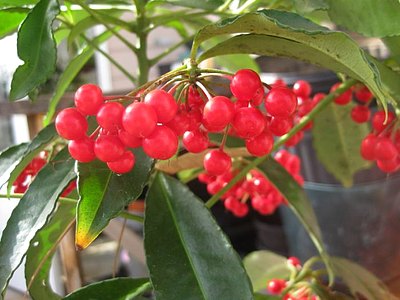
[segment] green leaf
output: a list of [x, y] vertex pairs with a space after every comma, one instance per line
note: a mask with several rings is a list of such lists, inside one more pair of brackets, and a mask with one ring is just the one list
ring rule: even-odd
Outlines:
[[251, 69], [257, 72], [260, 72], [259, 67], [253, 58], [246, 54], [235, 54], [231, 55], [219, 56], [215, 58], [215, 62], [219, 65], [224, 67], [227, 71], [234, 73], [239, 70], [242, 69]]
[[312, 131], [313, 135], [313, 145], [319, 160], [330, 173], [346, 187], [350, 187], [353, 183], [353, 177], [355, 173], [363, 169], [370, 167], [371, 163], [362, 158], [359, 150], [362, 140], [370, 131], [367, 123], [361, 124], [355, 123], [351, 118], [351, 111], [355, 104], [351, 103], [344, 106], [331, 103], [315, 117]]
[[[66, 68], [59, 78], [55, 91], [50, 101], [47, 113], [44, 120], [44, 124], [46, 125], [50, 123], [55, 113], [58, 104], [67, 89], [71, 83], [90, 58], [93, 56], [95, 49], [93, 46], [89, 45], [84, 48], [80, 54], [71, 60]], [[95, 45], [97, 45], [107, 40], [112, 36], [111, 32], [107, 31], [97, 36], [93, 41]]]
[[[293, 13], [273, 10], [263, 10], [261, 11], [223, 20], [218, 23], [206, 26], [200, 30], [195, 38], [192, 51], [192, 58], [196, 53], [197, 49], [204, 40], [220, 35], [244, 33], [251, 33], [230, 38], [200, 55], [198, 61], [221, 55], [241, 53], [275, 56], [286, 56], [307, 61], [349, 76], [365, 83], [385, 107], [388, 99], [395, 104], [400, 93], [400, 86], [394, 82], [400, 82], [400, 76], [375, 60], [371, 59], [349, 36], [341, 32], [329, 30]], [[381, 79], [382, 72], [386, 73], [385, 77]]]
[[333, 266], [335, 274], [342, 279], [345, 285], [350, 289], [351, 293], [355, 296], [359, 294], [363, 295], [366, 299], [371, 300], [379, 300], [384, 299], [390, 300], [399, 299], [390, 293], [382, 282], [366, 269], [355, 263], [349, 260], [343, 258], [337, 257], [331, 257], [332, 266]]
[[4, 185], [3, 184], [9, 180], [9, 175], [15, 167], [16, 166], [28, 147], [29, 143], [24, 143], [16, 145], [10, 147], [6, 149], [2, 152], [0, 154], [0, 175], [1, 173], [0, 182], [0, 187]]
[[184, 185], [177, 180], [158, 172], [148, 192], [146, 203], [144, 230], [145, 237], [144, 239], [148, 268], [157, 300], [170, 299], [252, 299], [251, 285], [238, 256], [204, 204]]
[[294, 212], [307, 231], [311, 239], [316, 247], [328, 270], [330, 282], [332, 282], [334, 277], [330, 262], [330, 258], [323, 245], [322, 238], [320, 230], [315, 213], [303, 189], [283, 167], [271, 157], [263, 161], [258, 167], [265, 175], [269, 180], [280, 192], [285, 198], [288, 201], [290, 209]]
[[392, 58], [396, 60], [398, 65], [400, 65], [400, 36], [396, 36], [394, 37], [387, 37], [383, 39], [383, 41], [390, 51], [391, 57]]
[[21, 199], [9, 218], [7, 225], [3, 232], [0, 243], [0, 289], [2, 293], [0, 300], [3, 300], [5, 290], [10, 279], [13, 273], [20, 264], [28, 249], [30, 242], [38, 230], [43, 227], [47, 220], [49, 215], [53, 212], [58, 197], [64, 189], [76, 176], [74, 172], [74, 161], [69, 156], [66, 148], [55, 157], [53, 161], [47, 164], [37, 175], [27, 191]]
[[397, 0], [382, 0], [378, 1], [374, 0], [354, 0], [350, 1], [344, 0], [326, 0], [329, 4], [329, 17], [337, 24], [343, 26], [352, 31], [360, 33], [366, 36], [377, 37], [382, 37], [400, 35], [400, 20], [399, 16], [400, 8], [400, 2]]
[[295, 8], [299, 13], [304, 14], [312, 12], [316, 10], [325, 10], [329, 8], [329, 6], [327, 2], [327, 0], [293, 0]]
[[30, 142], [25, 151], [21, 156], [16, 159], [16, 163], [10, 174], [8, 179], [7, 190], [7, 194], [9, 195], [11, 191], [13, 183], [19, 175], [31, 161], [41, 151], [58, 136], [55, 129], [54, 122], [40, 131], [34, 139]]
[[132, 299], [140, 295], [151, 288], [151, 284], [147, 278], [114, 278], [112, 279], [106, 280], [94, 283], [79, 289], [70, 294], [63, 298], [65, 300], [98, 299], [107, 300], [127, 300]]
[[153, 164], [153, 160], [147, 157], [142, 150], [136, 149], [134, 152], [136, 160], [135, 166], [131, 172], [122, 175], [118, 175], [110, 171], [106, 164], [97, 160], [93, 162], [85, 164], [78, 164], [78, 189], [80, 197], [77, 212], [76, 243], [78, 248], [83, 249], [87, 247], [102, 231], [108, 224], [111, 219], [115, 217], [131, 202], [140, 196], [144, 187], [148, 180]]
[[24, 61], [24, 65], [19, 66], [14, 74], [11, 85], [10, 98], [12, 100], [20, 99], [25, 96], [36, 87], [46, 81], [55, 70], [56, 56], [56, 47], [51, 28], [53, 21], [59, 12], [59, 8], [57, 0], [41, 0], [30, 12], [20, 27], [18, 35], [18, 55], [20, 59]]
[[22, 7], [31, 5], [35, 5], [39, 0], [0, 0], [0, 8], [7, 7]]
[[1, 18], [0, 27], [0, 38], [4, 38], [3, 37], [16, 31], [19, 25], [24, 19], [26, 17], [26, 13], [12, 12], [4, 11], [0, 11], [0, 20]]
[[284, 279], [289, 278], [290, 274], [290, 269], [288, 268], [287, 259], [286, 257], [276, 254], [270, 251], [262, 250], [260, 251], [255, 251], [249, 254], [244, 258], [243, 262], [247, 273], [252, 283], [254, 291], [259, 291], [263, 289], [265, 290], [267, 282], [272, 279], [279, 278]]
[[172, 5], [185, 7], [196, 8], [206, 10], [214, 10], [216, 9], [223, 4], [224, 4], [224, 0], [204, 0], [200, 1], [194, 0], [152, 0], [148, 2], [148, 5], [167, 4], [172, 4]]
[[25, 270], [26, 285], [28, 286], [29, 293], [33, 299], [57, 300], [62, 298], [52, 290], [49, 281], [49, 274], [53, 255], [57, 249], [59, 243], [68, 230], [74, 225], [76, 204], [64, 203], [59, 205], [56, 211], [47, 224], [40, 230], [36, 234], [31, 243], [26, 257]]

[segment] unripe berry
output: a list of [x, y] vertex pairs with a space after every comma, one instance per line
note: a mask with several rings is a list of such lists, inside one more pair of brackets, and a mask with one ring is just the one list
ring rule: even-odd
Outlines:
[[97, 85], [91, 84], [85, 84], [80, 87], [75, 93], [74, 102], [77, 109], [84, 115], [96, 115], [101, 106], [104, 102], [104, 99], [102, 91]]
[[291, 116], [295, 112], [297, 105], [297, 99], [295, 94], [289, 89], [285, 87], [273, 87], [269, 92], [266, 97], [265, 102], [265, 106], [268, 113], [273, 116], [287, 117]]
[[223, 151], [218, 149], [215, 149], [210, 151], [205, 155], [203, 163], [204, 165], [205, 170], [211, 175], [215, 175], [216, 176], [221, 175], [229, 171], [231, 167], [232, 164], [231, 157]]
[[143, 139], [142, 146], [145, 153], [152, 158], [164, 160], [171, 158], [176, 152], [178, 148], [178, 138], [174, 131], [172, 131], [169, 127], [162, 125], [158, 125], [155, 129], [151, 135]]
[[59, 135], [65, 139], [70, 140], [74, 140], [83, 138], [86, 136], [86, 132], [88, 128], [88, 124], [86, 118], [75, 108], [66, 108], [59, 113], [56, 118], [55, 122], [55, 126], [57, 131]]
[[157, 124], [157, 115], [153, 108], [145, 103], [140, 102], [136, 102], [131, 104], [126, 108], [122, 119], [122, 123], [125, 130], [129, 133], [135, 136], [142, 138], [148, 136], [152, 133], [155, 128]]
[[151, 91], [146, 95], [144, 99], [144, 103], [145, 103], [153, 108], [157, 115], [158, 123], [166, 123], [172, 120], [175, 116], [178, 110], [178, 106], [173, 96], [167, 92], [163, 90], [156, 89]]

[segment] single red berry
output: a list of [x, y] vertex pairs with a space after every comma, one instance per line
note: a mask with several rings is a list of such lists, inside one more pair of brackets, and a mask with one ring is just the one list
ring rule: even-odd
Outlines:
[[353, 108], [351, 112], [351, 117], [354, 122], [359, 123], [364, 123], [368, 121], [369, 119], [371, 114], [369, 108], [366, 106], [358, 105], [354, 107]]
[[45, 159], [41, 157], [36, 157], [32, 159], [32, 160], [28, 165], [25, 170], [29, 173], [34, 175], [38, 173], [47, 162], [46, 159]]
[[193, 109], [188, 112], [188, 117], [190, 121], [187, 130], [191, 131], [194, 130], [198, 129], [202, 123], [203, 116], [200, 110], [196, 109]]
[[61, 197], [68, 197], [68, 196], [72, 191], [76, 189], [76, 180], [75, 180], [71, 182], [70, 183], [66, 188], [65, 188], [61, 194]]
[[209, 145], [209, 139], [206, 133], [200, 129], [196, 129], [198, 130], [190, 131], [186, 131], [183, 136], [182, 140], [183, 144], [188, 151], [192, 153], [198, 153], [203, 151], [207, 149]]
[[277, 78], [272, 82], [270, 84], [273, 88], [278, 87], [287, 87], [287, 85], [285, 81], [283, 81], [285, 80], [281, 78]]
[[144, 99], [144, 103], [145, 103], [153, 108], [157, 115], [158, 123], [166, 123], [172, 120], [175, 116], [178, 110], [178, 106], [173, 96], [164, 90], [160, 90], [156, 89], [151, 91], [146, 95]]
[[271, 152], [274, 142], [274, 140], [272, 134], [264, 131], [265, 132], [263, 132], [257, 136], [250, 139], [246, 139], [246, 147], [250, 154], [254, 155], [255, 156], [263, 156], [268, 154]]
[[203, 116], [203, 123], [207, 124], [207, 126], [214, 127], [225, 127], [231, 122], [234, 115], [234, 105], [228, 97], [222, 96], [216, 96], [208, 101], [204, 107]]
[[244, 217], [248, 214], [249, 210], [249, 208], [247, 204], [242, 202], [239, 202], [237, 206], [232, 210], [233, 215], [240, 218]]
[[378, 137], [372, 133], [368, 135], [362, 140], [360, 147], [360, 152], [362, 157], [366, 160], [371, 160], [371, 161], [376, 159], [375, 154], [375, 147], [378, 140]]
[[363, 103], [366, 103], [373, 99], [373, 95], [368, 88], [364, 85], [362, 85], [362, 86], [355, 89], [355, 95], [356, 99]]
[[372, 126], [376, 131], [378, 133], [382, 132], [395, 118], [395, 116], [392, 111], [388, 111], [387, 116], [385, 112], [386, 111], [380, 110], [375, 113], [372, 118]]
[[252, 138], [257, 136], [263, 132], [265, 125], [265, 120], [264, 116], [259, 109], [252, 107], [245, 107], [237, 110], [232, 121], [232, 125], [234, 129], [236, 134], [240, 137], [245, 139]]
[[75, 108], [66, 108], [59, 113], [56, 118], [55, 122], [55, 126], [57, 131], [59, 135], [65, 139], [70, 140], [74, 140], [86, 137], [86, 132], [88, 128], [88, 123], [85, 117]]
[[214, 195], [215, 194], [220, 190], [223, 188], [224, 185], [225, 184], [219, 181], [214, 181], [207, 184], [207, 191], [210, 195]]
[[75, 93], [74, 102], [77, 109], [84, 115], [96, 115], [101, 106], [104, 103], [104, 99], [102, 91], [97, 85], [91, 84], [85, 84], [80, 87]]
[[379, 137], [375, 145], [374, 153], [375, 155], [375, 159], [383, 161], [388, 160], [393, 160], [397, 158], [398, 152], [393, 142], [390, 138], [384, 137]]
[[299, 80], [295, 82], [293, 88], [293, 92], [297, 95], [295, 96], [307, 98], [310, 96], [312, 89], [310, 83], [304, 80]]
[[270, 293], [273, 294], [277, 295], [281, 293], [286, 286], [286, 281], [282, 279], [273, 279], [269, 281], [268, 280], [267, 288]]
[[293, 118], [291, 117], [272, 117], [270, 120], [268, 127], [272, 134], [276, 136], [281, 136], [289, 132], [290, 130], [293, 126]]
[[154, 109], [150, 106], [142, 102], [136, 102], [131, 104], [126, 108], [122, 119], [122, 123], [125, 130], [129, 133], [138, 137], [144, 137], [148, 136], [152, 133], [155, 128], [157, 124], [157, 115]]
[[96, 157], [100, 160], [104, 162], [110, 162], [118, 160], [122, 156], [125, 151], [125, 147], [121, 141], [117, 136], [113, 135], [100, 135], [96, 140], [94, 146], [94, 150]]
[[117, 102], [109, 102], [104, 104], [100, 107], [100, 108], [96, 116], [97, 123], [104, 129], [107, 130], [115, 130], [121, 127], [122, 127], [122, 117], [125, 110], [124, 106], [121, 104]]
[[[350, 102], [352, 98], [352, 91], [353, 90], [349, 89], [347, 90], [337, 97], [335, 98], [334, 102], [339, 105], [344, 105]], [[330, 93], [333, 93], [342, 83], [340, 82], [333, 85], [330, 90]]]
[[120, 129], [118, 133], [118, 136], [122, 143], [127, 147], [134, 148], [141, 147], [143, 139], [131, 134], [130, 134], [126, 131], [122, 129]]
[[314, 95], [312, 99], [313, 106], [317, 105], [320, 101], [326, 97], [327, 95], [323, 93], [318, 93]]
[[263, 195], [254, 195], [256, 196], [252, 197], [251, 202], [252, 207], [261, 214], [264, 215], [268, 215], [274, 212], [276, 207], [273, 203], [269, 203], [271, 202], [267, 200], [270, 198]]
[[287, 262], [288, 264], [297, 268], [297, 267], [301, 267], [301, 263], [299, 259], [297, 257], [291, 256], [293, 257], [289, 257], [287, 260]]
[[302, 131], [300, 131], [295, 134], [288, 140], [285, 142], [285, 146], [290, 147], [297, 145], [303, 138], [304, 136], [304, 132]]
[[119, 174], [123, 174], [128, 172], [131, 171], [134, 166], [135, 162], [135, 157], [133, 153], [128, 150], [124, 152], [124, 154], [117, 160], [112, 162], [108, 162], [107, 165], [112, 172]]
[[268, 113], [273, 116], [287, 117], [291, 116], [295, 112], [297, 105], [297, 100], [296, 96], [289, 88], [283, 87], [273, 87], [269, 92], [266, 97], [265, 102], [265, 106]]
[[178, 138], [174, 131], [168, 127], [163, 125], [158, 125], [155, 129], [151, 135], [143, 139], [142, 146], [145, 153], [152, 158], [164, 160], [171, 158], [176, 152], [178, 148]]
[[94, 142], [91, 138], [87, 137], [83, 139], [77, 140], [73, 140], [68, 143], [68, 149], [71, 156], [76, 160], [80, 162], [85, 163], [89, 162], [95, 159], [96, 157], [94, 151]]
[[377, 160], [377, 167], [382, 171], [386, 173], [392, 173], [397, 171], [400, 167], [400, 163], [398, 159], [396, 158], [392, 160], [388, 160], [380, 161], [382, 160]]
[[255, 95], [261, 86], [261, 82], [260, 78], [258, 74], [252, 70], [248, 69], [242, 69], [237, 71], [233, 77], [230, 84], [230, 88], [232, 93], [237, 99], [250, 101]]
[[232, 211], [236, 209], [240, 204], [239, 204], [240, 202], [238, 198], [231, 196], [229, 197], [227, 197], [224, 201], [224, 206], [227, 210]]
[[232, 165], [231, 157], [223, 151], [221, 150], [215, 149], [210, 151], [205, 155], [203, 163], [204, 165], [205, 170], [211, 175], [216, 175], [216, 176], [224, 174], [224, 173], [229, 171]]

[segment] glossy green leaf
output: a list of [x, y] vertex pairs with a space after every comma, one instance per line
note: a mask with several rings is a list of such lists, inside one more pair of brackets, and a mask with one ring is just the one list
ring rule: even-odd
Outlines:
[[[66, 68], [63, 72], [59, 79], [54, 93], [50, 101], [47, 113], [44, 120], [44, 124], [48, 124], [51, 122], [56, 110], [58, 104], [67, 89], [79, 72], [93, 55], [95, 51], [93, 46], [88, 45], [83, 49], [81, 53], [70, 61]], [[110, 38], [112, 35], [108, 30], [98, 36], [93, 40], [94, 44], [96, 45], [100, 44]]]
[[[349, 36], [344, 33], [327, 29], [316, 24], [294, 13], [272, 10], [263, 10], [261, 11], [223, 20], [218, 23], [206, 26], [200, 30], [195, 38], [192, 53], [193, 57], [202, 42], [215, 36], [222, 35], [244, 33], [251, 33], [232, 37], [212, 48], [205, 51], [197, 60], [201, 61], [216, 56], [229, 54], [244, 53], [274, 56], [286, 56], [307, 61], [349, 76], [365, 83], [384, 106], [388, 99], [394, 103], [398, 100], [400, 93], [400, 86], [394, 82], [399, 82], [400, 76], [375, 60], [371, 59]], [[385, 78], [381, 73], [385, 72]]]
[[49, 216], [53, 211], [58, 197], [64, 189], [76, 176], [74, 172], [74, 161], [69, 156], [66, 148], [55, 157], [53, 161], [47, 164], [37, 175], [27, 191], [21, 199], [16, 207], [13, 211], [6, 227], [3, 232], [0, 243], [0, 289], [2, 293], [0, 300], [3, 300], [4, 292], [13, 273], [20, 264], [28, 249], [30, 242], [38, 230], [42, 228]]
[[266, 288], [266, 284], [269, 280], [278, 278], [285, 279], [289, 278], [290, 274], [290, 269], [288, 268], [287, 259], [286, 257], [276, 254], [270, 251], [261, 250], [252, 252], [245, 257], [243, 261], [246, 271], [252, 283], [254, 291], [258, 291], [262, 290]]
[[353, 177], [355, 173], [363, 169], [370, 167], [371, 163], [362, 158], [359, 150], [362, 140], [370, 131], [367, 123], [361, 124], [355, 123], [351, 118], [351, 111], [355, 104], [351, 103], [344, 106], [331, 103], [315, 117], [312, 131], [313, 135], [313, 145], [319, 160], [328, 171], [339, 181], [346, 187], [350, 187], [353, 182]]
[[7, 7], [20, 7], [34, 5], [40, 0], [0, 0], [0, 8]]
[[134, 154], [135, 154], [136, 162], [132, 171], [126, 174], [118, 175], [110, 171], [106, 164], [97, 160], [93, 162], [85, 164], [78, 164], [78, 189], [80, 197], [77, 213], [76, 242], [76, 246], [80, 249], [86, 248], [102, 231], [108, 224], [111, 219], [115, 217], [131, 202], [140, 196], [144, 187], [148, 180], [153, 164], [153, 160], [147, 157], [141, 149], [135, 149]]
[[364, 295], [365, 299], [372, 300], [390, 300], [399, 299], [389, 292], [383, 283], [374, 275], [366, 269], [359, 265], [347, 259], [339, 257], [331, 257], [332, 266], [333, 266], [335, 274], [340, 277], [344, 284], [350, 289], [351, 293], [355, 296], [358, 294]]
[[24, 61], [24, 65], [19, 66], [13, 76], [10, 94], [10, 99], [14, 100], [22, 98], [39, 85], [45, 82], [55, 70], [56, 56], [56, 47], [51, 28], [53, 21], [59, 12], [59, 8], [57, 0], [41, 0], [31, 11], [19, 29], [18, 38], [18, 55], [20, 59]]
[[330, 263], [330, 258], [323, 245], [322, 238], [320, 230], [315, 213], [303, 189], [283, 167], [271, 157], [261, 163], [258, 167], [265, 175], [274, 186], [278, 189], [288, 202], [290, 209], [294, 212], [307, 231], [310, 237], [317, 249], [325, 264], [329, 274], [331, 283], [334, 277]]
[[9, 180], [9, 175], [18, 163], [21, 158], [26, 151], [29, 145], [28, 143], [22, 143], [17, 145], [11, 146], [0, 153], [0, 187]]
[[139, 296], [151, 288], [151, 285], [148, 278], [114, 278], [94, 283], [79, 289], [70, 294], [63, 298], [65, 300], [98, 299], [105, 300], [128, 300], [133, 298]]
[[177, 6], [195, 8], [206, 10], [214, 10], [226, 2], [223, 0], [204, 0], [200, 1], [194, 0], [150, 0], [148, 4], [150, 5], [165, 4], [163, 3], [170, 4]]
[[13, 182], [16, 180], [19, 175], [31, 161], [34, 157], [38, 155], [40, 151], [41, 151], [58, 136], [55, 127], [54, 122], [40, 131], [34, 139], [30, 142], [25, 151], [16, 161], [16, 165], [11, 172], [8, 179], [7, 190], [7, 194], [9, 195], [11, 191]]
[[29, 293], [33, 299], [57, 300], [62, 298], [52, 290], [49, 280], [49, 274], [53, 255], [56, 251], [59, 243], [68, 230], [74, 225], [76, 204], [67, 203], [63, 203], [58, 206], [56, 211], [52, 216], [49, 222], [40, 230], [36, 234], [31, 243], [26, 257], [25, 270], [26, 285], [27, 285]]
[[227, 55], [215, 57], [215, 62], [219, 65], [224, 67], [224, 69], [230, 72], [234, 73], [239, 70], [242, 69], [251, 69], [257, 72], [261, 71], [260, 70], [259, 67], [253, 58], [246, 54], [234, 54], [230, 55]]
[[0, 11], [0, 21], [1, 19], [0, 26], [0, 38], [4, 38], [3, 37], [16, 31], [19, 25], [24, 19], [26, 17], [26, 13]]
[[397, 0], [354, 0], [350, 1], [344, 0], [326, 0], [329, 4], [329, 17], [337, 24], [347, 28], [348, 29], [362, 34], [366, 36], [379, 37], [393, 36], [400, 35], [400, 20], [399, 16], [400, 8], [400, 2]]
[[204, 204], [184, 185], [174, 178], [158, 173], [154, 179], [147, 195], [144, 228], [144, 239], [148, 268], [157, 300], [188, 299], [217, 299], [222, 300], [229, 299], [252, 299], [251, 285], [238, 256]]

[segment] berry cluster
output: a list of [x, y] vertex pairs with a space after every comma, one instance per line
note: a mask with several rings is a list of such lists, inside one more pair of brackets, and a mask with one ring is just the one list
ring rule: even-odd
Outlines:
[[[250, 202], [251, 207], [259, 213], [264, 215], [272, 214], [279, 205], [288, 203], [281, 194], [263, 174], [256, 170], [251, 170], [244, 179], [236, 184], [224, 194], [221, 198], [224, 202], [224, 207], [238, 217], [243, 217], [247, 215], [249, 211], [249, 207], [248, 202]], [[282, 149], [273, 156], [294, 178], [301, 186], [303, 183], [303, 179], [300, 174], [300, 160], [296, 155], [292, 154], [286, 150]], [[220, 190], [236, 175], [238, 171], [233, 169], [219, 176], [214, 176], [204, 173], [199, 175], [199, 180], [207, 185], [207, 191], [211, 194], [215, 194]]]
[[31, 183], [36, 175], [43, 167], [47, 162], [46, 157], [47, 159], [47, 153], [43, 151], [29, 163], [19, 175], [13, 183], [14, 191], [14, 193], [25, 193]]

